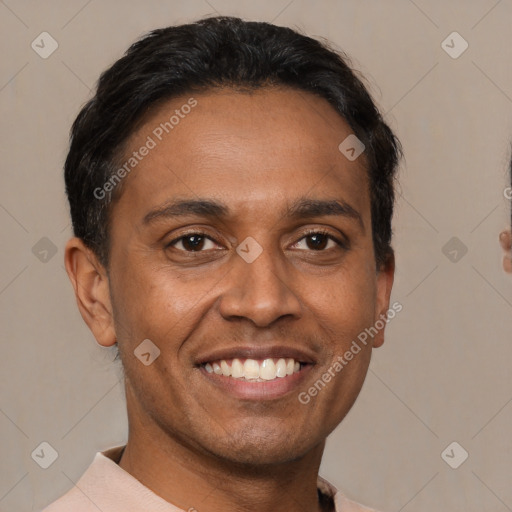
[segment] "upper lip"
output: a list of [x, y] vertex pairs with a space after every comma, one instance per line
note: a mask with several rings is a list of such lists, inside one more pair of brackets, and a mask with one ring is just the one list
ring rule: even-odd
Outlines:
[[257, 346], [240, 346], [213, 350], [202, 355], [196, 358], [196, 364], [199, 365], [209, 362], [218, 361], [223, 359], [228, 360], [237, 358], [242, 359], [252, 359], [281, 358], [292, 358], [302, 363], [308, 363], [312, 364], [316, 363], [316, 357], [309, 350], [296, 347], [289, 347], [282, 345], [273, 345], [265, 346], [259, 345]]

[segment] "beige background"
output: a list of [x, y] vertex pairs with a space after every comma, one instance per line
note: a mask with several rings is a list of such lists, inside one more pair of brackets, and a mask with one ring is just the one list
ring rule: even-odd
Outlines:
[[[0, 360], [0, 511], [37, 511], [73, 485], [91, 461], [96, 451], [125, 442], [127, 430], [119, 367], [112, 364], [112, 353], [98, 346], [79, 315], [63, 265], [63, 246], [71, 233], [61, 173], [70, 125], [100, 74], [138, 37], [150, 29], [189, 21], [216, 12], [300, 28], [311, 36], [328, 38], [346, 51], [370, 82], [374, 96], [403, 142], [406, 158], [400, 169], [401, 185], [394, 224], [398, 271], [392, 298], [403, 303], [403, 311], [389, 324], [385, 346], [376, 350], [362, 394], [346, 419], [330, 438], [320, 472], [352, 498], [385, 511], [503, 512], [512, 510], [512, 374], [512, 278], [502, 272], [498, 233], [508, 224], [510, 203], [504, 196], [512, 123], [512, 2], [508, 0], [445, 0], [327, 1], [282, 0], [248, 1], [221, 0], [161, 1], [52, 1], [6, 0], [0, 3], [0, 120], [1, 179], [0, 196], [1, 262], [0, 297], [2, 356]], [[41, 469], [30, 456], [42, 441], [50, 442], [60, 456], [49, 469]], [[42, 59], [30, 46], [42, 31], [48, 31], [60, 46], [48, 59]], [[441, 42], [455, 30], [470, 44], [462, 55], [454, 60], [442, 49]], [[470, 454], [458, 469], [450, 468], [440, 454], [455, 440]], [[459, 262], [452, 262], [441, 249], [454, 236], [468, 249]], [[42, 262], [31, 249], [44, 236], [58, 248]]]

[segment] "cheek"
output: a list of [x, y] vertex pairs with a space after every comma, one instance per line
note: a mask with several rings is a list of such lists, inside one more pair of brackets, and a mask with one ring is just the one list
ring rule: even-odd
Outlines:
[[324, 334], [323, 339], [328, 340], [329, 345], [319, 378], [327, 381], [327, 392], [322, 391], [323, 398], [316, 405], [332, 412], [335, 423], [343, 418], [355, 401], [360, 391], [367, 372], [371, 356], [371, 341], [364, 331], [373, 325], [375, 310], [375, 282], [368, 275], [364, 280], [359, 273], [359, 278], [343, 276], [331, 281], [328, 293], [318, 294], [313, 313], [317, 324]]
[[[197, 276], [193, 279], [185, 279], [179, 273], [173, 272], [167, 267], [147, 263], [127, 265], [124, 272], [118, 272], [113, 281], [114, 290], [113, 299], [114, 316], [118, 338], [127, 347], [133, 349], [145, 339], [150, 339], [160, 348], [167, 361], [171, 358], [177, 357], [177, 352], [182, 343], [201, 321], [211, 303], [210, 296], [215, 290], [216, 280], [212, 274], [208, 276]], [[165, 349], [173, 346], [173, 350]]]
[[374, 320], [376, 305], [376, 286], [375, 275], [370, 272], [353, 272], [342, 270], [337, 274], [333, 274], [330, 279], [324, 281], [324, 285], [313, 294], [305, 295], [311, 309], [317, 318], [319, 324], [327, 328], [335, 339], [347, 341], [372, 324]]

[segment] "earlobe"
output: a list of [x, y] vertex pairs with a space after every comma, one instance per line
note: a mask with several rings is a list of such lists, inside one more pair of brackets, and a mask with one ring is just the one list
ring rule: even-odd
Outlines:
[[395, 260], [394, 253], [391, 249], [386, 261], [385, 261], [377, 272], [377, 293], [376, 314], [374, 323], [374, 327], [379, 331], [373, 338], [373, 348], [378, 348], [384, 344], [384, 337], [385, 327], [387, 323], [387, 313], [389, 308], [391, 292], [394, 280], [395, 268]]
[[65, 250], [65, 265], [68, 276], [73, 286], [78, 307], [82, 317], [92, 332], [99, 344], [106, 347], [114, 345], [116, 340], [112, 311], [108, 278], [107, 273], [92, 250], [87, 247], [81, 239], [74, 237], [67, 242]]
[[503, 258], [502, 265], [503, 263], [503, 268], [506, 273], [512, 273], [512, 256], [508, 255], [504, 255]]

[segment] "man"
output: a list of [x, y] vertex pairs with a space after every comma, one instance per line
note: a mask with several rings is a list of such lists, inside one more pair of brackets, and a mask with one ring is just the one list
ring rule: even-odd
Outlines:
[[373, 349], [382, 345], [388, 312], [394, 274], [394, 260], [391, 237], [395, 173], [401, 145], [384, 122], [360, 80], [341, 57], [318, 42], [287, 28], [224, 17], [154, 31], [133, 45], [122, 58], [101, 76], [95, 97], [84, 106], [73, 126], [65, 176], [75, 236], [66, 245], [65, 262], [82, 316], [101, 346], [118, 348], [123, 367], [129, 423], [128, 444], [99, 453], [75, 487], [45, 512], [184, 511], [371, 511], [346, 497], [317, 475], [327, 437], [348, 413], [362, 387]]
[[[512, 233], [511, 229], [506, 229], [501, 232], [499, 238], [501, 246], [504, 252], [502, 262], [504, 271], [508, 273], [512, 273]], [[511, 185], [505, 189], [504, 194], [507, 199], [512, 199], [512, 159], [509, 168]]]
[[500, 243], [504, 252], [502, 262], [504, 271], [508, 273], [512, 273], [512, 235], [511, 230], [505, 230], [500, 233]]

